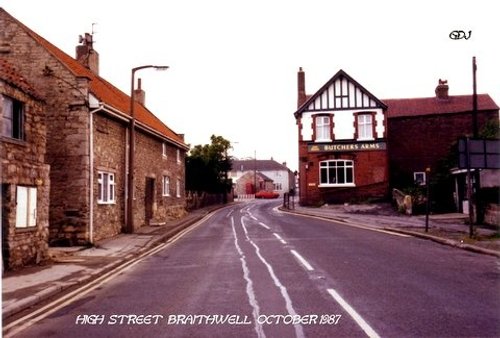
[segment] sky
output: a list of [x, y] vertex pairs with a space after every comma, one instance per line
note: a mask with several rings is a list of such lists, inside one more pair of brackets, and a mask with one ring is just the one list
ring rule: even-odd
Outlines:
[[[232, 143], [231, 155], [237, 158], [273, 159], [287, 164], [291, 170], [296, 170], [298, 161], [297, 128], [293, 114], [297, 108], [297, 72], [300, 66], [305, 72], [307, 94], [313, 94], [341, 68], [379, 99], [423, 97], [432, 97], [439, 78], [448, 80], [450, 95], [472, 95], [472, 56], [477, 58], [477, 93], [488, 93], [500, 106], [500, 25], [496, 1], [443, 0], [439, 1], [329, 0], [141, 0], [88, 0], [84, 1], [44, 0], [0, 0], [0, 6], [27, 26], [70, 55], [74, 57], [79, 35], [94, 33], [94, 47], [100, 55], [100, 75], [126, 93], [130, 93], [131, 68], [150, 64], [170, 66], [166, 73], [147, 69], [136, 73], [146, 93], [146, 106], [174, 131], [185, 135], [185, 141], [192, 146], [209, 143], [212, 134], [224, 137]], [[450, 32], [463, 30], [469, 39], [450, 40]]]

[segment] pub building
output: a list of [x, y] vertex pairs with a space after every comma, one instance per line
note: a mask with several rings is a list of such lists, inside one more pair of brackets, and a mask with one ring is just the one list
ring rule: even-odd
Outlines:
[[341, 69], [314, 94], [308, 97], [305, 92], [305, 74], [301, 67], [298, 73], [298, 110], [294, 113], [298, 129], [299, 163], [299, 195], [301, 205], [320, 205], [324, 203], [340, 203], [371, 198], [382, 198], [387, 197], [389, 186], [387, 143], [387, 106]]

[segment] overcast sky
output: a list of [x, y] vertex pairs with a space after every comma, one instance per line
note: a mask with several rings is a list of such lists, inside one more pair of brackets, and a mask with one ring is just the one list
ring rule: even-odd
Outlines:
[[[379, 99], [433, 96], [438, 79], [447, 79], [451, 95], [472, 94], [472, 57], [477, 56], [478, 93], [489, 93], [500, 105], [500, 24], [497, 1], [421, 1], [254, 0], [250, 1], [226, 0], [120, 0], [57, 1], [53, 0], [2, 0], [1, 6], [20, 21], [73, 57], [79, 36], [94, 31], [95, 49], [100, 53], [100, 75], [126, 93], [130, 93], [130, 68], [146, 64], [169, 65], [168, 72], [156, 72], [150, 69], [137, 73], [146, 92], [146, 106], [176, 132], [185, 134], [186, 142], [192, 145], [209, 143], [210, 134], [220, 135], [233, 143], [232, 155], [239, 158], [257, 155], [258, 159], [274, 159], [288, 164], [292, 170], [297, 169], [297, 129], [293, 115], [297, 107], [296, 78], [299, 67], [303, 67], [306, 75], [306, 92], [312, 95], [341, 68]], [[472, 31], [469, 39], [451, 40], [449, 34], [455, 30]]]

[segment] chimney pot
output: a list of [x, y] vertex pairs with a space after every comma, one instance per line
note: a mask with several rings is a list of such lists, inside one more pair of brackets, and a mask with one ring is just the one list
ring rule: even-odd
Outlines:
[[79, 36], [79, 42], [83, 44], [76, 47], [76, 60], [92, 71], [97, 75], [99, 74], [99, 55], [93, 48], [93, 37], [90, 33], [85, 33], [85, 37]]
[[303, 67], [299, 67], [299, 70], [297, 75], [298, 91], [297, 108], [298, 108], [306, 101], [305, 82], [305, 73], [302, 68]]
[[140, 87], [142, 86], [142, 82], [141, 78], [138, 78], [138, 88], [134, 90], [134, 97], [135, 101], [141, 104], [141, 105], [145, 106], [145, 91]]
[[449, 87], [447, 84], [447, 80], [443, 80], [439, 79], [439, 82], [435, 90], [436, 98], [441, 100], [445, 100], [449, 99], [449, 97], [448, 93]]

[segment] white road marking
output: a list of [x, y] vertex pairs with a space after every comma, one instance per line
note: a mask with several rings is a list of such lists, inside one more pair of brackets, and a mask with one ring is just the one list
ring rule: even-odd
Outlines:
[[333, 289], [327, 289], [327, 291], [349, 314], [361, 328], [367, 335], [368, 337], [373, 338], [381, 338], [373, 329], [344, 299]]
[[312, 266], [296, 251], [294, 250], [290, 250], [291, 252], [308, 271], [312, 271], [314, 270]]
[[234, 220], [231, 216], [231, 223], [234, 237], [235, 241], [234, 242], [237, 250], [240, 256], [240, 260], [243, 268], [244, 278], [247, 282], [246, 287], [246, 292], [253, 310], [252, 313], [254, 318], [255, 326], [255, 330], [258, 336], [264, 338], [266, 337], [261, 324], [257, 320], [260, 314], [260, 310], [254, 291], [253, 287], [253, 283], [250, 277], [250, 272], [246, 263], [245, 255], [244, 254], [238, 243], [238, 240], [234, 224]]
[[[241, 222], [247, 240], [255, 249], [257, 255], [261, 261], [267, 268], [269, 273], [275, 284], [279, 289], [285, 301], [287, 310], [290, 315], [295, 316], [298, 314], [293, 307], [293, 305], [286, 288], [280, 281], [275, 274], [272, 266], [267, 262], [265, 258], [261, 255], [259, 246], [249, 237], [246, 227], [242, 217]], [[305, 337], [303, 330], [303, 327], [299, 324], [294, 324], [294, 328], [295, 330], [296, 336], [300, 338]]]
[[270, 230], [270, 227], [265, 224], [261, 222], [259, 222], [259, 226], [260, 225], [268, 230]]
[[287, 243], [279, 234], [275, 233], [272, 234], [283, 244], [287, 244]]

